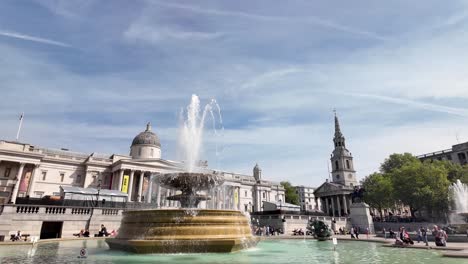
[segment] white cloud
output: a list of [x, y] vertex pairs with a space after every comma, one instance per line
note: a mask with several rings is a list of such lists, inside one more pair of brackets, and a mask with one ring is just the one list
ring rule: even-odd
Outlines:
[[63, 42], [62, 42], [49, 39], [33, 36], [23, 34], [9, 31], [1, 30], [0, 31], [0, 36], [18, 39], [23, 40], [30, 41], [43, 44], [58, 46], [62, 47], [66, 47], [68, 48], [72, 46], [68, 44]]
[[158, 44], [163, 41], [172, 40], [178, 40], [182, 41], [187, 40], [208, 40], [217, 38], [222, 36], [223, 33], [200, 32], [188, 31], [183, 31], [166, 27], [158, 27], [157, 25], [153, 25], [138, 23], [133, 23], [124, 33], [124, 37], [129, 40], [134, 41], [144, 41], [153, 44]]

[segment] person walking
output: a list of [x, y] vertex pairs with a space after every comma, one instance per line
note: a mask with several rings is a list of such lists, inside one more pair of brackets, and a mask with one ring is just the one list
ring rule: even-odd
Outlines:
[[430, 246], [428, 245], [427, 234], [427, 230], [421, 227], [421, 229], [420, 229], [423, 241], [424, 242], [426, 246]]
[[422, 242], [422, 229], [423, 229], [421, 225], [420, 227], [417, 231], [417, 241], [419, 244], [421, 240]]
[[355, 239], [355, 228], [353, 227], [351, 227], [350, 234], [352, 239]]

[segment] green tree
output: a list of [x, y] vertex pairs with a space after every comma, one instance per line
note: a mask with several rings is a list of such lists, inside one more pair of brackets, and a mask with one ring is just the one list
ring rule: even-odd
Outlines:
[[389, 175], [378, 173], [374, 173], [369, 175], [361, 182], [362, 186], [365, 190], [363, 200], [372, 207], [378, 210], [381, 218], [383, 218], [382, 211], [383, 209], [392, 207], [396, 204], [393, 195], [393, 188], [392, 181]]
[[445, 212], [448, 208], [449, 200], [449, 192], [448, 188], [451, 182], [447, 179], [448, 171], [444, 166], [438, 163], [424, 162], [408, 162], [400, 168], [393, 168], [390, 174], [394, 190], [395, 198], [399, 200], [404, 204], [409, 206], [413, 217], [418, 210], [421, 217], [421, 209], [425, 208], [432, 215], [432, 211]]
[[294, 205], [299, 205], [299, 197], [297, 193], [295, 188], [293, 187], [289, 181], [283, 181], [279, 183], [285, 188], [285, 198], [287, 203], [296, 204]]
[[431, 161], [431, 163], [433, 163], [439, 166], [443, 166], [447, 170], [448, 174], [447, 177], [449, 181], [453, 183], [457, 181], [459, 178], [463, 183], [468, 183], [468, 166], [466, 165], [463, 166], [459, 164], [446, 160], [441, 161], [437, 160]]
[[397, 169], [399, 169], [408, 164], [413, 163], [420, 163], [419, 159], [418, 159], [410, 153], [399, 154], [395, 153], [391, 155], [381, 164], [380, 169], [381, 173], [390, 173]]

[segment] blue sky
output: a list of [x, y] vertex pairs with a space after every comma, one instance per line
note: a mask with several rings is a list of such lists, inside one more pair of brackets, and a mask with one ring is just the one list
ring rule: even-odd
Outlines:
[[146, 122], [151, 121], [155, 132], [161, 137], [163, 158], [176, 160], [177, 113], [188, 104], [192, 93], [197, 94], [205, 104], [215, 97], [222, 109], [224, 133], [216, 138], [210, 131], [206, 135], [203, 156], [213, 168], [249, 174], [257, 161], [262, 168], [264, 177], [273, 180], [289, 179], [293, 184], [317, 186], [328, 177], [327, 165], [333, 146], [333, 107], [337, 110], [348, 147], [353, 154], [359, 179], [376, 170], [384, 158], [395, 152], [425, 153], [448, 148], [459, 142], [468, 141], [468, 31], [468, 3], [464, 1], [275, 1], [100, 1], [92, 0], [18, 1], [0, 1], [0, 89], [2, 101], [0, 108], [0, 138], [10, 140], [15, 138], [20, 112], [25, 112], [21, 141], [50, 148], [68, 148], [74, 151], [127, 154], [132, 138], [144, 129]]

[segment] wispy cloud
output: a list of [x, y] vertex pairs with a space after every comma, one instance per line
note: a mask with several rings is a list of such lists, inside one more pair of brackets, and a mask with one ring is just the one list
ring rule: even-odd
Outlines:
[[186, 31], [164, 27], [153, 26], [151, 25], [138, 22], [139, 23], [132, 24], [124, 33], [124, 38], [131, 40], [140, 40], [156, 44], [166, 40], [208, 40], [217, 38], [222, 36], [224, 34], [221, 33]]
[[468, 117], [468, 109], [451, 107], [435, 104], [423, 102], [402, 98], [392, 97], [380, 95], [364, 94], [349, 94], [347, 95], [365, 98], [378, 100], [391, 103], [398, 104], [421, 109], [437, 112], [460, 116], [464, 117]]
[[264, 15], [235, 11], [228, 11], [208, 8], [204, 8], [196, 6], [175, 3], [157, 2], [153, 2], [156, 4], [167, 7], [181, 9], [193, 12], [204, 14], [219, 16], [227, 16], [264, 21], [276, 21], [283, 22], [304, 23], [313, 24], [327, 28], [351, 34], [358, 35], [374, 39], [381, 40], [387, 40], [389, 39], [376, 33], [353, 27], [344, 25], [328, 20], [317, 17], [312, 16], [302, 17], [288, 17]]
[[43, 44], [51, 45], [63, 47], [68, 47], [66, 48], [72, 47], [72, 46], [66, 43], [49, 39], [33, 36], [23, 34], [15, 32], [0, 30], [0, 36], [18, 39], [28, 41], [30, 41]]

